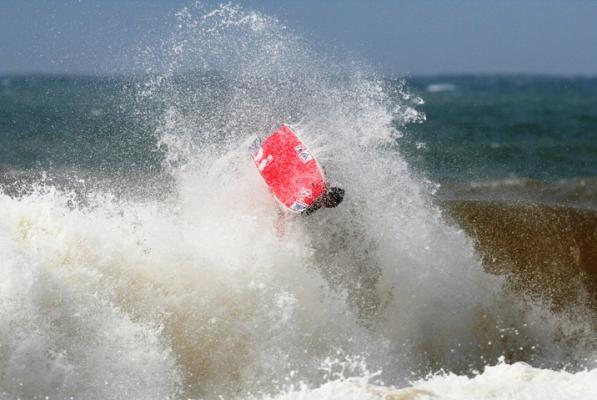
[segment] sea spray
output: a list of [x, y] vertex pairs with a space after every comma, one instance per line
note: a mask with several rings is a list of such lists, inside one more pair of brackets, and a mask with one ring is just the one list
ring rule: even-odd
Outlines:
[[501, 360], [498, 364], [486, 367], [483, 372], [476, 373], [471, 377], [442, 372], [431, 374], [423, 379], [411, 382], [410, 386], [401, 388], [371, 384], [367, 379], [356, 377], [344, 377], [329, 381], [318, 388], [311, 388], [306, 385], [292, 388], [285, 392], [272, 397], [266, 395], [266, 399], [288, 400], [297, 399], [355, 399], [430, 400], [452, 399], [471, 400], [486, 398], [503, 400], [534, 399], [556, 400], [564, 398], [579, 400], [592, 399], [597, 388], [597, 370], [576, 372], [542, 370], [521, 362], [510, 365]]
[[[222, 172], [216, 180], [241, 181], [239, 173], [246, 165], [244, 150], [252, 137], [268, 133], [282, 121], [291, 123], [318, 156], [330, 179], [344, 186], [348, 192], [346, 205], [335, 210], [290, 222], [289, 229], [295, 236], [287, 237], [312, 252], [301, 260], [301, 266], [311, 268], [326, 279], [333, 290], [346, 291], [349, 308], [374, 337], [383, 337], [372, 347], [387, 346], [383, 358], [369, 357], [370, 362], [381, 367], [388, 376], [406, 376], [402, 362], [412, 370], [446, 367], [465, 372], [501, 355], [559, 366], [563, 360], [574, 360], [576, 350], [559, 346], [561, 331], [568, 324], [538, 304], [528, 303], [517, 295], [504, 290], [501, 278], [484, 273], [470, 240], [461, 230], [446, 223], [429, 196], [430, 184], [414, 175], [396, 148], [394, 141], [409, 124], [424, 121], [424, 116], [415, 109], [422, 101], [401, 85], [389, 97], [387, 87], [362, 65], [343, 63], [328, 56], [316, 54], [275, 19], [233, 6], [225, 6], [196, 17], [189, 8], [180, 13], [179, 29], [165, 48], [175, 50], [160, 82], [162, 100], [169, 104], [160, 134], [170, 160], [177, 160], [167, 165], [180, 184], [178, 193], [190, 193], [189, 202], [198, 201], [207, 186], [194, 178], [215, 170]], [[215, 101], [225, 100], [225, 104], [205, 114], [188, 112], [205, 104], [207, 91], [188, 89], [175, 75], [194, 65], [207, 71], [218, 70], [216, 80], [221, 79], [224, 88]], [[573, 343], [583, 349], [591, 332], [590, 323], [580, 322]], [[234, 207], [234, 194], [224, 194], [229, 207]], [[246, 202], [251, 195], [236, 196]]]
[[[174, 393], [180, 381], [174, 356], [158, 324], [146, 324], [130, 315], [115, 300], [116, 287], [106, 280], [108, 276], [104, 268], [113, 264], [106, 260], [118, 256], [112, 245], [102, 246], [102, 237], [114, 234], [111, 226], [101, 219], [68, 206], [69, 196], [50, 191], [44, 194], [37, 192], [18, 200], [1, 194], [2, 211], [0, 245], [2, 256], [2, 280], [0, 322], [1, 347], [0, 352], [1, 367], [0, 386], [4, 398], [78, 397], [91, 398], [133, 398], [164, 397]], [[102, 213], [109, 213], [108, 208], [103, 208]]]
[[[400, 385], [440, 368], [467, 374], [497, 361], [498, 355], [556, 368], [568, 363], [576, 366], [595, 350], [586, 340], [592, 332], [587, 320], [568, 319], [503, 288], [503, 278], [485, 273], [468, 235], [446, 220], [430, 195], [434, 185], [415, 174], [401, 155], [395, 141], [410, 124], [425, 120], [417, 110], [422, 100], [410, 94], [404, 84], [390, 97], [386, 85], [364, 66], [315, 53], [276, 19], [228, 4], [212, 10], [191, 7], [180, 11], [172, 36], [156, 46], [140, 50], [139, 61], [147, 75], [132, 82], [120, 100], [134, 109], [134, 121], [150, 128], [169, 184], [148, 188], [146, 180], [124, 176], [117, 188], [128, 185], [137, 196], [118, 196], [110, 185], [85, 185], [86, 191], [43, 184], [20, 195], [0, 195], [1, 223], [0, 252], [6, 260], [0, 332], [2, 336], [0, 385], [7, 397], [164, 398], [283, 395], [296, 386], [326, 390], [344, 378], [325, 372], [330, 359], [338, 358], [344, 377], [365, 377], [362, 382]], [[253, 137], [268, 133], [282, 122], [290, 122], [320, 160], [330, 180], [342, 185], [348, 193], [342, 206], [289, 221], [285, 235], [276, 234], [277, 207], [248, 157], [247, 145]], [[372, 376], [352, 360], [362, 360], [368, 371], [381, 371]]]

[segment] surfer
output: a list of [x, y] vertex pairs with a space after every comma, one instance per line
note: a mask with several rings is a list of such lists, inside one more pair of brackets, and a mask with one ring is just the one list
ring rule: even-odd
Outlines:
[[286, 124], [282, 124], [279, 129], [263, 140], [258, 139], [254, 141], [250, 148], [253, 160], [258, 170], [271, 192], [286, 211], [303, 215], [309, 215], [321, 208], [332, 208], [337, 206], [342, 202], [345, 191], [341, 187], [328, 185], [322, 168], [306, 146]]
[[322, 207], [327, 208], [333, 208], [338, 206], [342, 201], [344, 196], [345, 190], [339, 187], [335, 186], [331, 186], [311, 205], [304, 210], [300, 215], [309, 215], [316, 211]]

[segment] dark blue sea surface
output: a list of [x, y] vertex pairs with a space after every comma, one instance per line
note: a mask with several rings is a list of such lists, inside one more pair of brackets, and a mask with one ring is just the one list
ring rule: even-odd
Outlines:
[[[532, 76], [443, 76], [406, 78], [406, 85], [411, 92], [425, 101], [418, 109], [426, 115], [426, 121], [400, 128], [402, 135], [397, 141], [413, 172], [440, 183], [445, 197], [463, 199], [519, 199], [593, 207], [597, 202], [597, 79]], [[133, 172], [159, 174], [164, 154], [159, 148], [156, 132], [159, 120], [147, 116], [153, 107], [158, 115], [168, 104], [145, 104], [139, 107], [137, 95], [144, 80], [131, 77], [108, 78], [55, 76], [0, 76], [0, 167], [5, 171], [58, 170], [93, 171], [108, 174]], [[188, 76], [181, 79], [181, 85], [213, 87], [218, 80]], [[400, 84], [400, 79], [387, 78], [386, 83], [390, 90]], [[217, 110], [195, 110], [216, 114]]]
[[159, 155], [154, 151], [155, 141], [152, 133], [155, 127], [147, 125], [148, 119], [137, 118], [129, 97], [131, 81], [124, 79], [77, 77], [52, 77], [26, 76], [22, 77], [0, 77], [0, 165], [6, 168], [22, 169], [65, 168], [77, 168], [97, 170], [114, 170], [136, 168], [152, 168], [159, 164]]
[[597, 176], [597, 79], [520, 76], [448, 76], [444, 77], [414, 78], [408, 81], [412, 89], [424, 99], [425, 104], [420, 107], [428, 117], [425, 123], [409, 126], [402, 142], [404, 151], [409, 155], [410, 162], [440, 181], [498, 180], [512, 178], [527, 178], [542, 181], [553, 181], [561, 179]]

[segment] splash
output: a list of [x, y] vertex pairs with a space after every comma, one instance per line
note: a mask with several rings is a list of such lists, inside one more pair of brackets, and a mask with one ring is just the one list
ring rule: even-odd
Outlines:
[[[160, 398], [275, 395], [297, 385], [327, 388], [339, 379], [326, 368], [332, 358], [345, 367], [342, 376], [367, 376], [367, 382], [400, 384], [440, 369], [470, 374], [500, 356], [558, 368], [567, 363], [577, 366], [590, 351], [591, 321], [568, 318], [504, 289], [502, 277], [485, 273], [468, 235], [446, 221], [430, 196], [435, 186], [412, 172], [394, 143], [403, 130], [425, 119], [415, 108], [423, 101], [409, 93], [404, 84], [391, 90], [365, 66], [316, 53], [274, 18], [228, 4], [209, 11], [200, 6], [179, 11], [173, 36], [157, 46], [140, 51], [140, 62], [147, 74], [135, 84], [134, 96], [124, 98], [135, 106], [137, 122], [154, 127], [158, 150], [163, 156], [163, 170], [174, 184], [152, 188], [131, 178], [129, 184], [141, 192], [168, 191], [133, 197], [116, 196], [109, 186], [80, 191], [40, 184], [23, 196], [0, 194], [0, 250], [4, 263], [0, 325], [0, 387], [8, 397]], [[283, 121], [292, 124], [319, 159], [330, 179], [346, 188], [347, 195], [341, 207], [291, 221], [287, 234], [281, 239], [275, 232], [276, 206], [247, 155], [247, 145], [254, 136], [266, 134]], [[364, 370], [381, 371], [369, 377]]]
[[502, 361], [498, 365], [486, 367], [484, 371], [471, 378], [448, 373], [439, 373], [414, 382], [410, 387], [398, 388], [373, 385], [360, 378], [339, 379], [331, 381], [316, 389], [310, 389], [304, 386], [277, 396], [276, 399], [374, 399], [413, 400], [470, 399], [489, 398], [503, 400], [511, 400], [523, 398], [559, 399], [566, 398], [582, 400], [592, 398], [596, 390], [597, 374], [596, 370], [573, 373], [544, 370], [532, 367], [522, 362], [510, 365], [506, 364]]

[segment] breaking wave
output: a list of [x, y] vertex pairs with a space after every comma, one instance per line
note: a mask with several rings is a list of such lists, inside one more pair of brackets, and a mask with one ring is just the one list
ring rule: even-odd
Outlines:
[[[173, 35], [157, 46], [140, 50], [138, 59], [147, 74], [131, 83], [134, 90], [123, 95], [122, 101], [134, 105], [136, 122], [158, 127], [147, 135], [155, 135], [168, 185], [151, 185], [132, 171], [118, 182], [92, 183], [73, 178], [69, 184], [55, 185], [45, 178], [28, 184], [27, 191], [7, 190], [0, 196], [0, 253], [2, 257], [0, 301], [0, 392], [5, 397], [151, 398], [282, 397], [332, 397], [352, 391], [359, 398], [379, 398], [412, 381], [419, 393], [438, 392], [455, 381], [464, 388], [449, 395], [465, 399], [466, 384], [489, 391], [482, 378], [497, 375], [515, 385], [517, 374], [550, 375], [569, 383], [564, 366], [577, 370], [592, 367], [596, 360], [591, 314], [579, 305], [575, 312], [556, 312], [539, 297], [530, 298], [510, 288], [502, 275], [486, 272], [472, 240], [460, 227], [447, 221], [432, 198], [436, 185], [412, 173], [394, 141], [409, 124], [425, 120], [415, 107], [422, 102], [403, 85], [391, 90], [365, 66], [316, 53], [277, 19], [227, 4], [210, 11], [197, 6], [179, 11]], [[276, 234], [277, 208], [246, 153], [252, 137], [270, 132], [282, 121], [290, 123], [318, 157], [330, 178], [347, 190], [343, 206], [290, 221], [283, 238]], [[465, 376], [499, 361], [525, 361], [535, 366], [500, 364], [469, 380]], [[573, 375], [580, 386], [592, 371]], [[345, 378], [357, 376], [368, 382], [360, 386]], [[441, 370], [452, 371], [455, 375], [427, 375]], [[133, 194], [120, 196], [122, 184]], [[525, 390], [537, 390], [531, 381]]]

